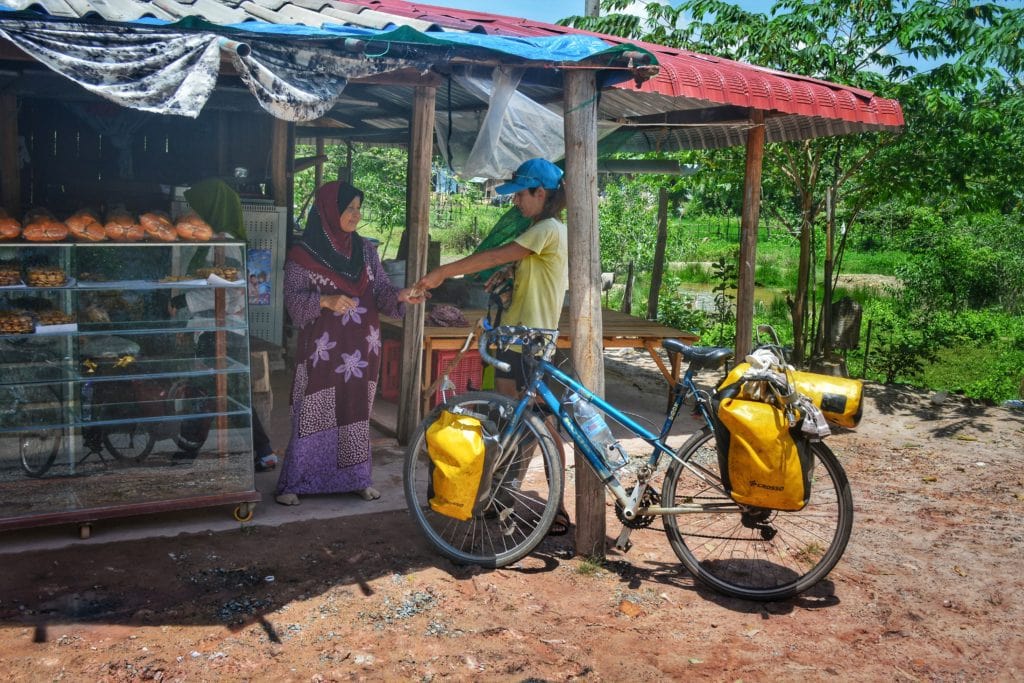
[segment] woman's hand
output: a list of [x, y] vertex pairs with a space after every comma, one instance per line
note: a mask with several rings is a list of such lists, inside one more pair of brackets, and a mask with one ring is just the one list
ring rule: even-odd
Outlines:
[[414, 286], [415, 287], [401, 289], [398, 293], [398, 301], [403, 303], [418, 304], [424, 303], [425, 299], [430, 297], [430, 294], [422, 289]]
[[339, 314], [343, 314], [355, 308], [356, 302], [352, 298], [339, 294], [332, 295], [320, 295], [320, 307], [324, 308]]
[[417, 281], [413, 287], [413, 289], [424, 291], [436, 288], [442, 284], [446, 278], [445, 277], [440, 268], [439, 268], [427, 273]]

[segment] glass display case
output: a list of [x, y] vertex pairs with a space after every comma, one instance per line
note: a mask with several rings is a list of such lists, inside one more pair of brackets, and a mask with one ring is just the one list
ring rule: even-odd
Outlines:
[[240, 242], [173, 243], [16, 243], [0, 243], [0, 529], [66, 522], [85, 523], [101, 518], [236, 503], [235, 515], [250, 515], [255, 500], [252, 448], [245, 244]]

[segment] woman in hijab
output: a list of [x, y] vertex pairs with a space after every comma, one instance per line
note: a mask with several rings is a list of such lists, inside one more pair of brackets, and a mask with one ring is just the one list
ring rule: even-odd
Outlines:
[[369, 423], [380, 367], [381, 333], [378, 315], [403, 316], [406, 303], [423, 303], [422, 293], [393, 286], [382, 266], [376, 247], [357, 233], [364, 193], [345, 182], [336, 181], [323, 186], [317, 193], [302, 240], [289, 249], [285, 265], [284, 300], [292, 321], [299, 329], [291, 402], [292, 433], [277, 486], [277, 502], [288, 505], [299, 504], [298, 494], [356, 492], [368, 501], [380, 497], [372, 485]]

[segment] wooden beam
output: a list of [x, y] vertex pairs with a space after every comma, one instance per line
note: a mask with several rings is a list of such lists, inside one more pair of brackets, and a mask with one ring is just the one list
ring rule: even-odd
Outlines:
[[743, 202], [741, 218], [741, 228], [737, 299], [736, 357], [742, 359], [752, 350], [755, 270], [757, 241], [761, 192], [762, 169], [765, 139], [764, 113], [758, 110], [751, 110], [751, 126], [747, 138]]
[[318, 160], [323, 158], [323, 161], [317, 161], [314, 174], [314, 188], [317, 189], [323, 185], [324, 175], [324, 161], [327, 161], [324, 139], [321, 135], [316, 138], [316, 144], [315, 153]]
[[[419, 86], [414, 92], [408, 156], [406, 232], [408, 239], [408, 252], [406, 262], [406, 282], [396, 284], [403, 287], [415, 282], [426, 273], [429, 236], [431, 163], [432, 159], [436, 88], [432, 86]], [[424, 305], [407, 306], [402, 341], [402, 373], [397, 421], [398, 440], [400, 444], [408, 444], [421, 418], [420, 398], [422, 389], [423, 339]]]
[[421, 87], [431, 87], [436, 88], [442, 84], [443, 78], [438, 74], [428, 69], [409, 68], [349, 79], [349, 83], [355, 85], [379, 85]]
[[[565, 73], [565, 106], [564, 127], [565, 149], [565, 183], [567, 195], [568, 249], [570, 317], [570, 331], [574, 368], [582, 383], [599, 395], [604, 395], [604, 370], [601, 332], [602, 328], [600, 250], [598, 234], [597, 171], [597, 95], [595, 72], [586, 70], [570, 70]], [[576, 453], [576, 553], [583, 556], [605, 557], [605, 494], [603, 484], [589, 467], [581, 464], [583, 455]]]
[[289, 193], [287, 185], [288, 165], [287, 151], [288, 147], [288, 121], [274, 118], [272, 123], [270, 168], [271, 180], [271, 191], [275, 206], [288, 206]]
[[21, 193], [18, 144], [18, 97], [12, 93], [2, 93], [0, 97], [0, 153], [0, 200], [3, 206], [12, 216], [21, 217]]

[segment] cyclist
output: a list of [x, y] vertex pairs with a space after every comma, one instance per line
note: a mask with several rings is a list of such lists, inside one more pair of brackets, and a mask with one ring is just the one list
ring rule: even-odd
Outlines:
[[[450, 277], [470, 274], [510, 264], [514, 266], [511, 300], [502, 318], [502, 324], [557, 329], [568, 283], [567, 230], [560, 218], [566, 204], [562, 170], [544, 158], [534, 158], [521, 163], [511, 179], [495, 188], [499, 195], [513, 195], [513, 203], [531, 224], [527, 230], [504, 245], [481, 251], [430, 271], [419, 280], [414, 287], [423, 290], [435, 289]], [[507, 373], [497, 370], [495, 387], [500, 393], [516, 398], [527, 382], [519, 352], [510, 350], [498, 355], [512, 369]], [[570, 522], [563, 503], [552, 526], [551, 536], [568, 533]], [[561, 442], [555, 429], [550, 430], [561, 454]]]

